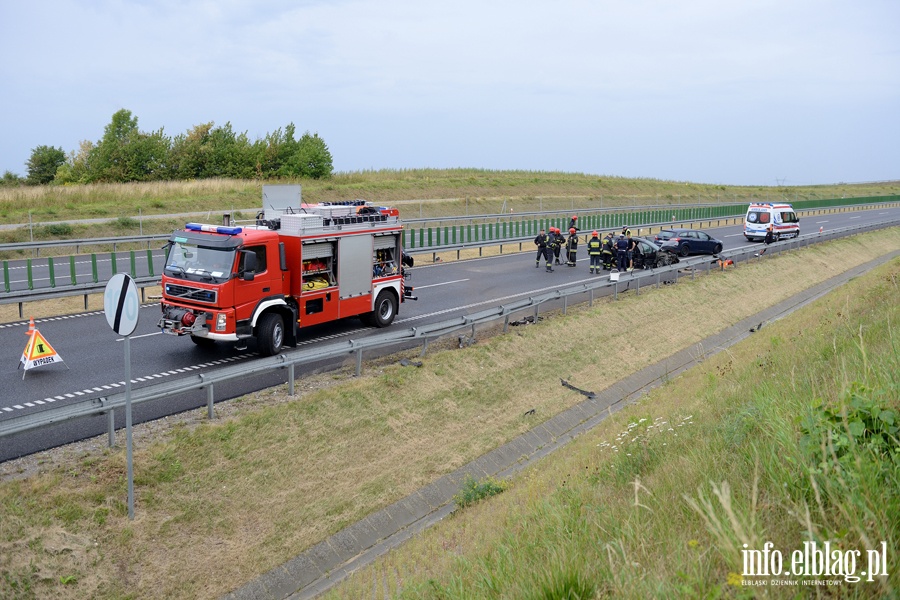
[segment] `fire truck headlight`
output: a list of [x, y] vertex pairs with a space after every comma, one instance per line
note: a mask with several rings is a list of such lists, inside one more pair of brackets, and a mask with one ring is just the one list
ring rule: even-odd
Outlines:
[[225, 313], [218, 313], [216, 320], [216, 331], [225, 331], [227, 324], [227, 317]]

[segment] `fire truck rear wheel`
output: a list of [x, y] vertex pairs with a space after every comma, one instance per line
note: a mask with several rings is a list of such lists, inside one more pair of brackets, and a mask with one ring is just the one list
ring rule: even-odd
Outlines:
[[373, 314], [373, 324], [377, 327], [385, 327], [391, 324], [397, 313], [397, 300], [393, 293], [387, 290], [382, 290], [376, 298]]
[[283, 321], [279, 314], [270, 312], [265, 314], [260, 317], [257, 327], [257, 337], [259, 353], [264, 356], [272, 356], [280, 352], [284, 344], [285, 332]]

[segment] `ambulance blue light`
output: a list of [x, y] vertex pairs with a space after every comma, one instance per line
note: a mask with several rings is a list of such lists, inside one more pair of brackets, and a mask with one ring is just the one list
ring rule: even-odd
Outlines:
[[218, 233], [228, 235], [236, 235], [242, 233], [242, 227], [219, 226], [193, 223], [188, 223], [185, 227], [186, 230], [193, 231], [200, 231]]

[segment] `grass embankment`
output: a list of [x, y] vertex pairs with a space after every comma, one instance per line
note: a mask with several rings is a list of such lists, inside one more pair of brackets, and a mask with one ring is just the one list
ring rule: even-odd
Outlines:
[[[300, 380], [301, 397], [287, 401], [283, 386], [228, 403], [240, 412], [232, 418], [173, 429], [169, 434], [137, 442], [135, 456], [136, 520], [127, 519], [124, 451], [90, 452], [68, 461], [50, 462], [42, 474], [0, 482], [0, 591], [9, 597], [106, 598], [215, 598], [276, 566], [352, 522], [395, 501], [531, 428], [537, 421], [521, 415], [534, 407], [538, 419], [551, 417], [582, 399], [559, 388], [561, 376], [581, 388], [596, 390], [820, 281], [900, 246], [900, 230], [894, 229], [832, 242], [662, 288], [570, 309], [568, 315], [481, 341], [467, 349], [429, 353], [421, 369], [402, 368], [392, 361], [367, 367], [363, 377], [347, 379], [339, 373]], [[670, 455], [663, 446], [651, 446], [607, 468], [597, 456], [577, 467], [598, 481], [595, 491], [627, 489], [636, 468], [647, 462], [640, 483], [654, 495], [651, 504], [639, 489], [637, 499], [650, 509], [606, 533], [595, 531], [603, 559], [637, 582], [642, 578], [630, 557], [650, 549], [661, 555], [676, 552], [665, 532], [652, 529], [651, 515], [663, 505], [682, 506], [680, 519], [666, 518], [670, 536], [693, 519], [680, 494], [694, 494], [710, 473], [744, 494], [747, 456], [776, 451], [755, 438], [767, 425], [749, 406], [747, 416], [714, 414], [732, 421], [734, 454], [702, 478], [671, 498], [650, 467], [661, 470], [704, 458], [688, 447]], [[725, 373], [703, 371], [701, 379], [722, 384], [716, 394], [735, 393], [765, 377], [787, 377], [792, 372], [768, 361], [773, 341], [754, 377], [730, 379], [740, 366], [732, 362]], [[691, 430], [706, 414], [689, 408], [689, 397], [666, 396], [655, 413], [644, 404], [643, 413], [670, 421], [693, 414], [696, 422], [680, 429]], [[803, 331], [820, 324], [813, 320], [762, 338], [778, 341], [780, 352], [797, 352], [819, 337]], [[689, 586], [717, 580], [729, 557], [724, 553], [720, 563], [710, 557], [687, 572]], [[608, 585], [560, 549], [558, 563], [591, 585]], [[537, 487], [517, 482], [507, 497], [524, 490], [546, 490], [554, 498], [566, 498], [560, 479], [551, 477]], [[591, 512], [580, 508], [574, 513], [548, 513], [544, 530], [584, 523], [558, 519]], [[766, 495], [757, 505], [758, 522], [768, 527], [771, 505], [782, 497]], [[686, 529], [697, 542], [697, 555], [713, 555], [712, 536]], [[457, 545], [446, 539], [444, 554], [433, 559], [435, 566], [457, 555]], [[859, 299], [868, 307], [876, 300], [859, 294], [845, 299], [847, 316]], [[844, 346], [836, 345], [821, 358], [841, 364]], [[884, 283], [893, 285], [900, 266], [894, 262]], [[870, 528], [871, 519], [858, 525], [875, 539], [882, 532]], [[830, 523], [815, 518], [816, 527], [831, 533]], [[514, 566], [498, 562], [495, 578]], [[702, 306], [702, 310], [672, 310], [679, 306]]]
[[[506, 492], [459, 512], [350, 578], [327, 598], [374, 598], [389, 594], [402, 598], [633, 598], [804, 597], [889, 598], [900, 592], [900, 439], [900, 264], [896, 261], [852, 282], [671, 381], [511, 481]], [[767, 542], [784, 557], [778, 577], [746, 577], [743, 549], [763, 550]], [[826, 555], [832, 576], [817, 575], [813, 561], [801, 557], [795, 567], [793, 552], [804, 549], [804, 542], [815, 542], [820, 552], [828, 541], [833, 551]], [[870, 561], [868, 550], [877, 551], [882, 563]], [[776, 563], [764, 558], [768, 575]], [[806, 577], [793, 574], [798, 569], [809, 567]]]
[[[309, 202], [348, 200], [362, 198], [376, 202], [400, 204], [407, 218], [447, 216], [465, 214], [493, 214], [505, 210], [565, 210], [597, 206], [602, 197], [603, 206], [659, 204], [686, 204], [767, 200], [876, 196], [900, 193], [900, 182], [806, 186], [735, 186], [603, 176], [575, 173], [512, 171], [493, 171], [473, 169], [412, 169], [339, 173], [326, 180], [252, 181], [221, 179], [177, 182], [0, 188], [0, 224], [34, 224], [35, 238], [55, 234], [40, 223], [108, 218], [122, 235], [131, 235], [139, 225], [138, 216], [209, 212], [215, 213], [262, 207], [261, 189], [264, 183], [301, 184], [304, 201]], [[6, 232], [0, 242], [26, 241]], [[19, 229], [19, 236], [31, 233], [27, 227]], [[153, 227], [149, 220], [143, 220], [145, 227]]]

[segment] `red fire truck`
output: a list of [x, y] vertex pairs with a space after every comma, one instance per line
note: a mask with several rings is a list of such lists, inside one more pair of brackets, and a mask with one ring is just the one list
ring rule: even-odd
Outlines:
[[252, 225], [231, 225], [227, 214], [221, 226], [190, 223], [182, 230], [175, 231], [168, 242], [164, 272], [162, 276], [162, 317], [157, 324], [164, 333], [189, 337], [201, 347], [218, 341], [243, 343], [250, 337], [256, 338], [259, 353], [268, 357], [297, 342], [299, 328], [357, 315], [367, 324], [385, 328], [393, 321], [404, 299], [414, 299], [412, 288], [404, 286], [405, 266], [412, 266], [412, 259], [401, 251], [401, 224], [397, 209], [376, 206], [364, 201], [310, 204], [299, 203], [299, 186], [264, 186], [264, 199], [276, 188], [297, 189], [295, 206], [265, 208]]

